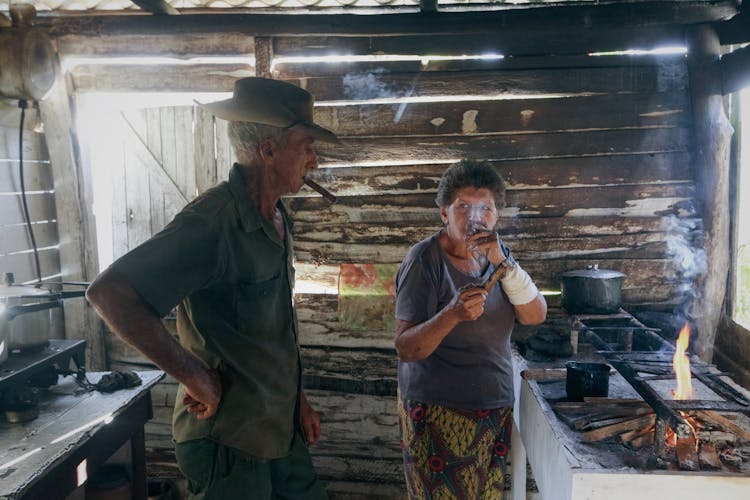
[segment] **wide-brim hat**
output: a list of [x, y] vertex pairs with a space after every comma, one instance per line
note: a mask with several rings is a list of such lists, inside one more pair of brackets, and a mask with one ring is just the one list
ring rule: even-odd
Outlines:
[[241, 78], [235, 82], [232, 98], [210, 103], [198, 103], [218, 117], [230, 121], [241, 121], [257, 123], [283, 128], [301, 128], [319, 141], [339, 143], [337, 136], [329, 130], [313, 122], [313, 110], [314, 98], [309, 92], [288, 82], [258, 77]]

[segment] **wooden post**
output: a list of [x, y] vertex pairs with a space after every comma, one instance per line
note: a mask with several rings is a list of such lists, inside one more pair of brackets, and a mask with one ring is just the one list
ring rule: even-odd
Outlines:
[[723, 110], [720, 73], [716, 70], [720, 47], [717, 34], [711, 26], [701, 25], [691, 30], [689, 37], [689, 54], [688, 59], [689, 81], [693, 115], [697, 198], [702, 213], [704, 230], [704, 245], [707, 269], [699, 278], [689, 305], [689, 311], [697, 330], [693, 345], [694, 352], [706, 362], [711, 362], [716, 333], [720, 318], [724, 313], [730, 252], [729, 241], [729, 168], [730, 146], [733, 130]]
[[[98, 271], [98, 262], [95, 224], [91, 208], [92, 192], [90, 171], [83, 167], [79, 157], [66, 81], [60, 78], [39, 106], [45, 129], [45, 136], [54, 178], [55, 200], [60, 246], [61, 273], [63, 281], [91, 281]], [[102, 331], [102, 324], [95, 312], [84, 299], [72, 299], [65, 302], [65, 321], [66, 339], [85, 339], [87, 343], [86, 359], [88, 370], [100, 370], [106, 368], [105, 346]]]
[[273, 50], [271, 38], [259, 36], [260, 37], [255, 37], [255, 72], [257, 76], [268, 78], [272, 78], [272, 74], [271, 67], [273, 59]]

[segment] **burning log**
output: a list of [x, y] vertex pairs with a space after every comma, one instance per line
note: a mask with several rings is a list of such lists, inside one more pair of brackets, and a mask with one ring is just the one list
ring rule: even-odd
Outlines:
[[721, 469], [722, 465], [717, 451], [715, 445], [708, 443], [701, 443], [699, 454], [699, 464], [702, 469]]
[[684, 438], [677, 436], [675, 450], [680, 469], [685, 470], [695, 471], [699, 470], [699, 459], [697, 449], [697, 438], [692, 434]]
[[674, 431], [679, 437], [687, 437], [692, 433], [689, 425], [676, 411], [669, 407], [649, 385], [643, 382], [635, 371], [624, 362], [609, 360], [612, 365], [626, 378], [641, 396], [654, 410], [659, 418], [663, 419]]

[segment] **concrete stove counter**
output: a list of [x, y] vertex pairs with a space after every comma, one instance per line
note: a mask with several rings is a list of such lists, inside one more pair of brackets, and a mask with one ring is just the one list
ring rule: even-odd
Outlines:
[[513, 465], [513, 500], [525, 499], [525, 475], [523, 468], [527, 457], [541, 496], [545, 500], [666, 500], [670, 499], [689, 500], [704, 500], [710, 498], [725, 500], [750, 499], [750, 476], [724, 473], [673, 471], [642, 471], [626, 466], [614, 467], [601, 465], [612, 459], [589, 452], [582, 452], [582, 446], [575, 433], [559, 420], [545, 398], [537, 381], [521, 379], [521, 371], [527, 367], [526, 361], [518, 355], [515, 360], [515, 378], [516, 400], [514, 416], [518, 434], [514, 437], [511, 461]]

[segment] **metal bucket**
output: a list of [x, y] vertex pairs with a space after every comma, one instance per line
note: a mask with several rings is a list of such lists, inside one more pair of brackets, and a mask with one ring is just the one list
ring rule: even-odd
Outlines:
[[579, 362], [571, 361], [566, 364], [566, 392], [569, 400], [574, 401], [581, 401], [586, 397], [607, 397], [609, 388], [609, 378], [610, 366], [604, 363]]

